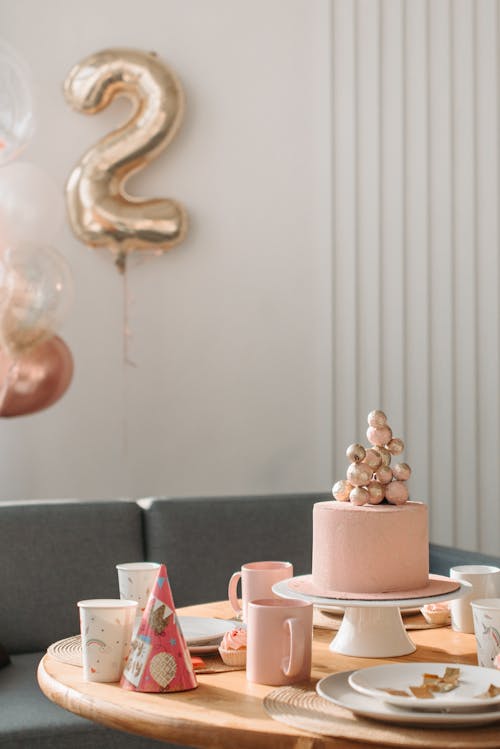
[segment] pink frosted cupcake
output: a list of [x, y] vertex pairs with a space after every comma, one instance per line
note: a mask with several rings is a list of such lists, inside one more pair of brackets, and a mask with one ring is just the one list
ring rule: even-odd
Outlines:
[[225, 633], [218, 650], [224, 663], [231, 666], [245, 666], [246, 662], [247, 642], [247, 636], [246, 629], [242, 628], [236, 628]]

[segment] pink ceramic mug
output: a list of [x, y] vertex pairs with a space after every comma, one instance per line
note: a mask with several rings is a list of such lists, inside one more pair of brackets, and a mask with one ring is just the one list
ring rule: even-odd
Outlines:
[[310, 678], [311, 663], [313, 604], [307, 601], [295, 599], [257, 599], [248, 603], [247, 640], [247, 662], [246, 669], [247, 679], [251, 682], [274, 686], [287, 685]]
[[[243, 621], [247, 621], [247, 606], [249, 601], [259, 598], [273, 598], [272, 586], [282, 580], [293, 577], [293, 566], [290, 562], [276, 561], [261, 561], [242, 564], [241, 571], [236, 572], [231, 576], [228, 587], [228, 598], [236, 615], [242, 614]], [[242, 603], [241, 607], [238, 598], [237, 587], [241, 577]]]

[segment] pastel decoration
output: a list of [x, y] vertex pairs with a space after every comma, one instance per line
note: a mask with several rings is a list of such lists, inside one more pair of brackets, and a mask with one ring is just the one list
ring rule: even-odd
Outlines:
[[366, 464], [362, 462], [358, 463], [351, 463], [347, 470], [347, 480], [356, 487], [364, 486], [371, 480], [372, 474], [372, 469]]
[[132, 642], [130, 654], [121, 679], [120, 686], [131, 691], [148, 692], [171, 692], [184, 691], [196, 688], [197, 684], [189, 651], [175, 612], [175, 607], [165, 565], [161, 564], [154, 587], [148, 601], [135, 637]]
[[350, 462], [360, 462], [364, 460], [366, 453], [365, 449], [362, 445], [358, 443], [354, 443], [347, 448], [346, 455]]
[[335, 499], [339, 501], [345, 501], [349, 499], [349, 495], [354, 486], [346, 480], [338, 480], [334, 485], [332, 489], [332, 494]]
[[356, 486], [358, 487], [353, 488], [349, 496], [351, 503], [355, 505], [361, 506], [369, 502], [369, 494], [366, 488]]
[[374, 410], [369, 413], [367, 419], [369, 426], [378, 428], [386, 426], [387, 422], [387, 418], [384, 412], [380, 410]]
[[383, 446], [387, 444], [391, 440], [392, 436], [392, 431], [389, 426], [377, 427], [373, 427], [369, 426], [367, 430], [366, 435], [368, 440], [372, 445], [377, 446]]
[[379, 467], [382, 463], [382, 457], [379, 451], [372, 448], [369, 448], [366, 452], [364, 462], [369, 465], [371, 469], [375, 472]]
[[403, 504], [408, 500], [409, 494], [406, 484], [402, 481], [396, 481], [392, 481], [386, 486], [385, 491], [385, 495], [387, 500], [392, 504], [398, 505]]

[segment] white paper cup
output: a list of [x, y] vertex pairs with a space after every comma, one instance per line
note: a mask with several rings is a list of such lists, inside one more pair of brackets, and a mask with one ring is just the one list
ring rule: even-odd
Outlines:
[[487, 598], [493, 598], [500, 595], [500, 567], [485, 565], [462, 565], [450, 568], [450, 578], [462, 582], [469, 583], [470, 589], [468, 593], [459, 599], [452, 600], [450, 605], [452, 628], [456, 631], [467, 633], [474, 633], [474, 624], [471, 606], [471, 600]]
[[78, 602], [82, 643], [83, 669], [85, 681], [102, 682], [115, 682], [119, 681], [129, 653], [137, 605], [137, 601], [114, 599], [91, 599]]
[[152, 591], [160, 568], [160, 564], [155, 562], [132, 562], [130, 563], [117, 564], [119, 591], [121, 599], [137, 601], [138, 605], [137, 610], [137, 616], [140, 617], [145, 609], [151, 592]]
[[473, 611], [474, 629], [477, 647], [478, 661], [479, 666], [495, 668], [493, 662], [495, 658], [500, 652], [500, 598], [491, 598], [487, 599], [479, 599], [471, 602], [471, 606]]

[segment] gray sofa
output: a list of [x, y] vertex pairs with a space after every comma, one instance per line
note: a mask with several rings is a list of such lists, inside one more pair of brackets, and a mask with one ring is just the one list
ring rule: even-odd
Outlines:
[[[312, 534], [312, 505], [331, 495], [300, 494], [292, 495], [212, 498], [125, 500], [95, 502], [59, 501], [0, 503], [0, 642], [11, 656], [11, 664], [0, 670], [0, 749], [151, 749], [168, 745], [104, 727], [76, 716], [54, 705], [40, 692], [36, 679], [36, 668], [48, 644], [79, 632], [76, 601], [88, 598], [118, 596], [116, 564], [120, 562], [146, 560], [166, 563], [176, 607], [226, 598], [228, 577], [245, 562], [260, 559], [285, 559], [293, 562], [295, 574], [310, 573]], [[498, 563], [497, 559], [430, 545], [431, 571], [446, 574], [452, 564], [473, 562]]]
[[0, 749], [151, 749], [168, 745], [104, 727], [74, 715], [54, 705], [41, 693], [36, 680], [37, 665], [49, 644], [79, 632], [79, 624], [76, 603], [80, 599], [118, 597], [116, 563], [146, 560], [166, 563], [176, 607], [226, 598], [228, 577], [245, 562], [264, 558], [292, 560], [297, 575], [310, 572], [313, 503], [327, 497], [315, 494], [292, 495], [212, 498], [125, 500], [90, 502], [62, 501], [0, 503], [0, 642], [10, 655], [11, 664], [0, 670]]

